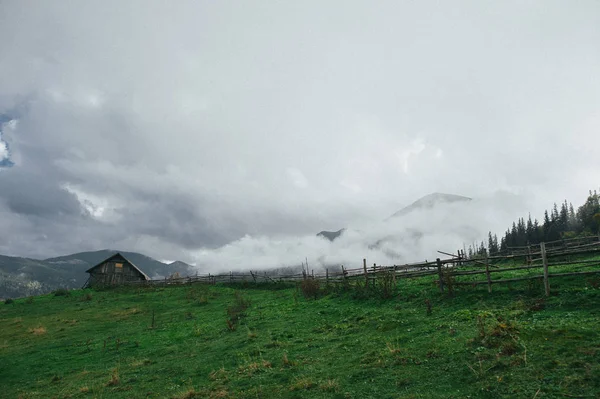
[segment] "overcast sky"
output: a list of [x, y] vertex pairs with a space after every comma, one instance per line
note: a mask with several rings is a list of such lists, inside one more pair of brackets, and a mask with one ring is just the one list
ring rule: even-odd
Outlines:
[[[277, 264], [338, 250], [312, 237], [316, 232], [379, 221], [430, 192], [446, 192], [484, 199], [487, 214], [497, 206], [498, 212], [489, 227], [473, 214], [479, 232], [500, 228], [530, 211], [537, 217], [555, 201], [569, 200], [579, 205], [600, 180], [600, 1], [593, 1], [187, 1], [15, 1], [0, 1], [0, 254], [41, 257], [106, 248], [138, 251], [160, 259], [179, 259], [192, 262], [221, 259], [240, 263], [258, 253], [273, 257], [265, 263]], [[303, 249], [297, 253], [289, 249], [297, 244]]]

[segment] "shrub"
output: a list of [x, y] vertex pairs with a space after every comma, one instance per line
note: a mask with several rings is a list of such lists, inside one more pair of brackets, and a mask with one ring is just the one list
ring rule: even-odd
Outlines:
[[320, 284], [318, 280], [312, 278], [308, 278], [303, 280], [300, 284], [300, 288], [305, 298], [312, 298], [316, 299], [319, 293], [320, 289]]
[[91, 293], [87, 293], [79, 298], [79, 301], [83, 302], [86, 301], [91, 301], [92, 299], [92, 295]]
[[64, 288], [60, 288], [54, 291], [53, 292], [53, 293], [55, 297], [60, 296], [67, 296], [67, 297], [71, 295], [71, 293], [68, 289]]
[[4, 300], [4, 304], [6, 305], [14, 303], [14, 300], [10, 298], [8, 298]]
[[26, 304], [32, 304], [33, 302], [33, 296], [29, 296], [25, 301]]
[[235, 330], [237, 322], [245, 316], [245, 310], [249, 308], [252, 302], [248, 299], [243, 297], [240, 293], [236, 291], [234, 295], [234, 303], [227, 308], [227, 315], [228, 317], [226, 321], [228, 329], [231, 331]]
[[392, 297], [396, 288], [395, 285], [394, 271], [385, 271], [382, 273], [378, 274], [377, 279], [377, 285], [380, 291], [381, 297], [384, 299], [388, 299]]
[[119, 384], [120, 383], [120, 379], [119, 375], [118, 368], [116, 368], [112, 370], [112, 371], [110, 380], [108, 381], [106, 385], [109, 386], [115, 386]]

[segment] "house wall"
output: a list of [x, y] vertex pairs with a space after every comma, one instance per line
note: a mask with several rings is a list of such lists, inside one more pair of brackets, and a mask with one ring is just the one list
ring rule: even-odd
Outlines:
[[90, 280], [88, 285], [118, 285], [130, 281], [137, 281], [144, 280], [144, 278], [129, 262], [116, 258], [118, 259], [112, 259], [94, 268], [90, 273]]

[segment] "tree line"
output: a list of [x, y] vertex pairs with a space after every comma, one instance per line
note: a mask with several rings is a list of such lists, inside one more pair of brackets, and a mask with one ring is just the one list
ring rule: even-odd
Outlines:
[[483, 241], [478, 245], [469, 245], [468, 258], [489, 255], [493, 255], [512, 247], [524, 246], [574, 237], [599, 234], [600, 230], [600, 196], [596, 190], [590, 190], [586, 201], [575, 210], [572, 204], [565, 200], [559, 205], [555, 202], [551, 210], [544, 210], [544, 216], [541, 222], [534, 217], [533, 221], [530, 213], [526, 219], [522, 217], [513, 223], [499, 240], [497, 235], [489, 231], [487, 244]]

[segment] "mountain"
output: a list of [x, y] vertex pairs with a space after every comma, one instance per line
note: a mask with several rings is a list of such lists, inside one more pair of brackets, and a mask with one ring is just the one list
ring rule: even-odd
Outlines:
[[[387, 221], [404, 216], [416, 211], [430, 210], [441, 205], [462, 202], [471, 201], [472, 199], [468, 197], [457, 195], [441, 193], [436, 192], [420, 198], [411, 204], [401, 209], [384, 220]], [[322, 231], [316, 235], [320, 236], [332, 241], [338, 238], [346, 229], [344, 228], [334, 232], [330, 231]]]
[[468, 197], [458, 195], [439, 193], [436, 192], [425, 196], [417, 200], [408, 206], [406, 206], [389, 217], [386, 220], [403, 216], [418, 210], [428, 210], [441, 205], [459, 202], [471, 201], [472, 199]]
[[346, 229], [344, 228], [337, 231], [331, 232], [333, 231], [322, 231], [317, 234], [317, 236], [320, 236], [325, 238], [331, 241], [333, 241], [341, 235]]
[[41, 260], [18, 257], [0, 256], [0, 298], [12, 298], [46, 293], [58, 288], [80, 288], [86, 282], [88, 275], [85, 271], [114, 254], [119, 252], [152, 278], [161, 278], [177, 272], [182, 276], [191, 275], [197, 273], [195, 268], [183, 262], [178, 261], [167, 264], [139, 253], [104, 249], [99, 251], [85, 252]]

